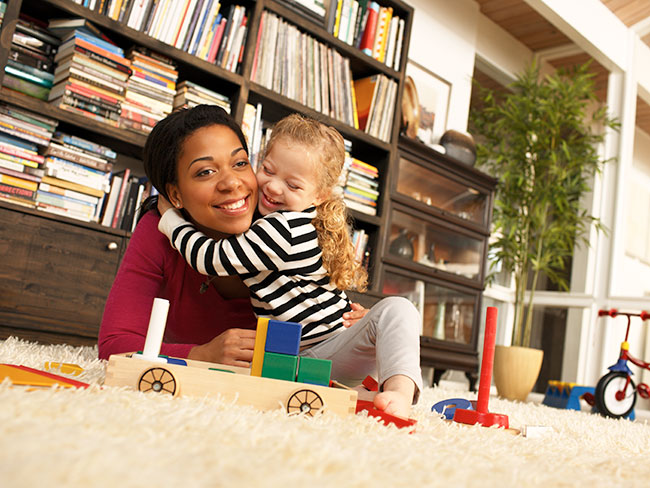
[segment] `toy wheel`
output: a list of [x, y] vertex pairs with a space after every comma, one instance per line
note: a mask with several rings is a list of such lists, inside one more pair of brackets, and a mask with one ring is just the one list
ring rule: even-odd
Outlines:
[[172, 373], [165, 369], [156, 367], [148, 369], [142, 374], [138, 383], [138, 390], [144, 392], [153, 392], [174, 395], [176, 394], [177, 388], [176, 381]]
[[[596, 387], [595, 396], [596, 408], [600, 414], [608, 417], [617, 418], [625, 417], [631, 413], [634, 407], [636, 400], [636, 389], [634, 383], [631, 379], [623, 397], [621, 393], [627, 381], [627, 374], [621, 371], [611, 371], [600, 379]], [[619, 398], [616, 397], [619, 392]]]
[[315, 392], [311, 390], [303, 389], [305, 390], [299, 390], [292, 394], [287, 403], [287, 412], [291, 414], [294, 413], [301, 413], [313, 417], [322, 410], [324, 403], [321, 397]]

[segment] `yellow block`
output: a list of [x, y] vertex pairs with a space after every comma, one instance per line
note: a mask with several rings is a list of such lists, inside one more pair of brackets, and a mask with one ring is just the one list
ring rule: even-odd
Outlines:
[[250, 375], [261, 377], [262, 370], [265, 351], [265, 346], [267, 334], [269, 319], [267, 318], [258, 318], [253, 357], [251, 365], [251, 371]]
[[83, 368], [78, 365], [70, 363], [49, 362], [45, 362], [44, 366], [46, 371], [58, 371], [63, 374], [69, 374], [74, 376], [78, 376], [83, 372]]

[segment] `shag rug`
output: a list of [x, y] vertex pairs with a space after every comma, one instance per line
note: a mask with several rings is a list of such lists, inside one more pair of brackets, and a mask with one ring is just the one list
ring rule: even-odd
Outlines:
[[52, 388], [32, 391], [0, 383], [0, 484], [3, 488], [24, 487], [307, 487], [502, 487], [635, 487], [650, 486], [650, 426], [643, 422], [607, 419], [585, 412], [561, 410], [535, 404], [510, 402], [491, 397], [488, 410], [508, 415], [511, 427], [546, 426], [546, 433], [538, 437], [517, 436], [496, 428], [461, 425], [445, 421], [431, 411], [431, 406], [441, 400], [458, 397], [476, 399], [473, 393], [440, 388], [426, 388], [411, 416], [418, 421], [416, 433], [389, 427], [364, 414], [341, 417], [329, 414], [314, 418], [288, 415], [282, 411], [260, 412], [251, 407], [237, 406], [217, 398], [176, 398], [107, 387], [102, 389], [105, 362], [98, 360], [96, 347], [46, 346], [10, 338], [0, 342], [0, 363], [21, 364], [42, 370], [46, 361], [76, 363], [85, 369], [78, 379], [94, 385], [86, 390]]

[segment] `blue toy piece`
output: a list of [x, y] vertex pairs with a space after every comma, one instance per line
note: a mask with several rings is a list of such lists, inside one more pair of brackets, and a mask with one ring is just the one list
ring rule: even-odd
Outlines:
[[474, 407], [471, 401], [461, 398], [454, 398], [450, 399], [444, 400], [433, 405], [431, 409], [432, 412], [436, 412], [443, 415], [447, 420], [453, 420], [455, 414], [456, 408], [467, 410], [474, 410]]
[[266, 352], [296, 356], [299, 354], [301, 334], [301, 324], [290, 322], [284, 322], [273, 320], [269, 320], [268, 324], [265, 348]]

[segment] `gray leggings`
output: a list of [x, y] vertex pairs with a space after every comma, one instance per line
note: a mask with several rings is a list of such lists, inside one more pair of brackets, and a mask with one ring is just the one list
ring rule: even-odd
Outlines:
[[389, 378], [395, 375], [404, 375], [413, 380], [416, 386], [414, 401], [416, 401], [422, 388], [422, 378], [420, 366], [419, 345], [420, 339], [419, 334], [421, 319], [419, 313], [412, 303], [403, 297], [388, 297], [380, 301], [370, 309], [366, 316], [349, 328], [323, 342], [301, 352], [305, 356], [332, 360], [332, 379], [350, 386], [358, 385], [369, 375], [375, 376], [381, 386]]

